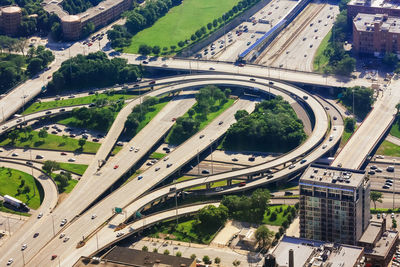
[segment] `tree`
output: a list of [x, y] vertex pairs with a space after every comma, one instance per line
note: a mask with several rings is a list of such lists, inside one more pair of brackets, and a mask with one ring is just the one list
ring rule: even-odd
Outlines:
[[273, 211], [270, 216], [270, 221], [275, 221], [277, 219], [277, 215], [276, 211]]
[[191, 107], [188, 111], [188, 114], [191, 119], [195, 114], [195, 110], [192, 108]]
[[207, 25], [207, 29], [210, 30], [211, 30], [213, 26], [212, 23], [208, 23]]
[[148, 247], [147, 246], [143, 246], [142, 249], [142, 251], [146, 251], [147, 252], [148, 251]]
[[195, 254], [191, 254], [190, 258], [193, 260], [195, 260], [197, 256]]
[[147, 56], [148, 55], [152, 52], [152, 47], [144, 44], [143, 44], [139, 46], [139, 48], [138, 52], [143, 55]]
[[165, 255], [169, 255], [170, 253], [171, 252], [167, 249], [165, 250], [164, 250], [163, 254]]
[[181, 257], [182, 255], [182, 254], [179, 250], [176, 254], [177, 257]]
[[218, 208], [212, 205], [210, 205], [201, 209], [198, 214], [197, 217], [200, 222], [201, 225], [207, 228], [210, 227], [214, 227], [222, 225], [225, 223], [228, 217], [228, 210], [225, 206], [221, 205]]
[[345, 130], [348, 132], [352, 132], [350, 133], [354, 132], [355, 128], [356, 120], [353, 118], [351, 118], [347, 117], [347, 119], [346, 117], [344, 121], [345, 123]]
[[395, 229], [397, 228], [397, 222], [393, 217], [392, 222], [392, 228]]
[[209, 257], [210, 256], [204, 255], [202, 259], [205, 264], [211, 264], [211, 261]]
[[234, 265], [232, 266], [236, 266], [235, 267], [240, 265], [242, 263], [238, 260], [234, 260], [232, 264]]
[[385, 53], [385, 55], [383, 59], [383, 63], [387, 66], [391, 68], [393, 68], [397, 65], [398, 61], [397, 55], [393, 53]]
[[258, 241], [261, 248], [264, 248], [271, 243], [273, 235], [273, 232], [268, 229], [265, 225], [262, 225], [257, 228], [255, 235], [256, 240]]
[[156, 253], [158, 253], [158, 249], [157, 248], [153, 248], [153, 252]]
[[29, 186], [27, 185], [25, 185], [23, 189], [23, 192], [24, 194], [28, 194], [31, 190]]
[[60, 165], [56, 161], [46, 160], [43, 165], [42, 168], [46, 173], [50, 175], [53, 171], [58, 170], [60, 169]]
[[222, 260], [218, 257], [217, 256], [214, 260], [215, 265], [216, 264], [219, 264], [221, 261]]
[[83, 148], [83, 147], [86, 143], [86, 139], [82, 138], [81, 137], [78, 141], [78, 143], [81, 148], [82, 150]]
[[336, 74], [348, 76], [354, 71], [356, 65], [356, 61], [354, 58], [347, 56], [344, 57], [344, 58], [337, 62], [336, 68], [335, 69]]
[[160, 53], [161, 49], [159, 46], [154, 46], [152, 49], [153, 54], [158, 55]]
[[28, 73], [32, 76], [39, 72], [42, 68], [43, 64], [43, 60], [39, 58], [33, 58], [28, 65], [27, 68]]
[[11, 143], [14, 144], [16, 140], [19, 136], [19, 135], [18, 131], [14, 130], [15, 131], [11, 131], [8, 135], [8, 136], [11, 140]]
[[382, 203], [383, 194], [380, 192], [375, 191], [371, 191], [370, 194], [371, 201], [373, 201], [374, 205], [374, 209], [376, 209], [376, 202]]
[[400, 103], [396, 104], [396, 113], [399, 114], [400, 110]]

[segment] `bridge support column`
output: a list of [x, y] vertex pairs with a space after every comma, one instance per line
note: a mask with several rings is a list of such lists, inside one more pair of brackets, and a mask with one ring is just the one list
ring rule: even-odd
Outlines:
[[252, 180], [253, 179], [253, 175], [248, 175], [247, 178], [247, 180]]
[[232, 185], [232, 179], [228, 179], [227, 181], [227, 185], [230, 186]]
[[182, 199], [185, 199], [185, 195], [183, 190], [181, 191], [180, 192], [180, 193], [182, 197]]
[[206, 188], [207, 190], [211, 188], [211, 183], [206, 183]]

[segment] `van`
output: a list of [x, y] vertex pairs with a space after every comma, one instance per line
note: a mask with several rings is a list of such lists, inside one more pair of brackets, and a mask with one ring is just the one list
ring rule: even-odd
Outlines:
[[45, 158], [41, 155], [36, 155], [36, 159], [42, 159]]
[[394, 166], [388, 166], [386, 170], [389, 172], [394, 172]]

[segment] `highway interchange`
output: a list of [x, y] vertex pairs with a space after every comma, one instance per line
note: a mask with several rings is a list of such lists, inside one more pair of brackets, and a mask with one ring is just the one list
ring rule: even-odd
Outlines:
[[[71, 266], [81, 255], [90, 255], [100, 248], [118, 240], [114, 228], [147, 205], [173, 194], [178, 194], [185, 189], [222, 180], [231, 180], [235, 178], [248, 178], [245, 187], [227, 186], [221, 191], [208, 190], [208, 194], [224, 194], [254, 188], [283, 179], [287, 179], [304, 169], [312, 162], [323, 156], [340, 141], [343, 131], [343, 121], [339, 111], [332, 105], [286, 82], [327, 86], [339, 86], [370, 85], [370, 81], [363, 79], [347, 79], [307, 72], [282, 69], [283, 61], [278, 59], [271, 67], [257, 65], [235, 66], [230, 62], [189, 59], [158, 59], [149, 61], [148, 66], [163, 69], [193, 72], [209, 72], [205, 74], [185, 75], [156, 80], [157, 89], [128, 102], [118, 115], [95, 155], [85, 159], [89, 167], [71, 194], [55, 208], [58, 193], [50, 178], [42, 181], [47, 197], [38, 211], [45, 215], [40, 220], [34, 216], [0, 248], [0, 265], [5, 265], [10, 258], [14, 259], [14, 266]], [[167, 160], [161, 160], [137, 177], [115, 190], [109, 190], [119, 179], [132, 173], [131, 168], [149, 154], [155, 144], [162, 140], [174, 124], [174, 119], [182, 115], [196, 103], [192, 95], [180, 94], [167, 104], [155, 118], [132, 139], [123, 148], [115, 157], [109, 155], [122, 132], [124, 124], [133, 107], [141, 103], [145, 96], [158, 96], [168, 93], [195, 89], [209, 84], [246, 88], [262, 99], [269, 94], [281, 95], [290, 103], [298, 102], [302, 106], [309, 105], [315, 118], [311, 133], [306, 141], [294, 150], [268, 161], [233, 171], [224, 172], [153, 189], [160, 183], [178, 171], [198, 154], [212, 146], [235, 121], [234, 114], [238, 109], [247, 109], [250, 113], [259, 99], [241, 97], [226, 111], [207, 126], [169, 154]], [[397, 81], [389, 86], [386, 94], [377, 101], [373, 110], [332, 164], [350, 168], [359, 168], [392, 121], [396, 105], [400, 99], [400, 93], [390, 88], [396, 88]], [[66, 51], [58, 51], [51, 69], [13, 90], [0, 100], [2, 115], [1, 134], [27, 121], [71, 111], [75, 106], [42, 111], [3, 122], [27, 102], [37, 96], [48, 78], [67, 57]], [[121, 230], [122, 238], [154, 223], [172, 217], [195, 212], [206, 204], [200, 204], [161, 212], [136, 221]], [[142, 59], [137, 55], [121, 54], [129, 63], [140, 64]], [[68, 48], [68, 54], [74, 55], [82, 51], [82, 44], [78, 42]], [[6, 165], [30, 172], [31, 168], [14, 163], [10, 158]], [[123, 207], [124, 215], [114, 215], [111, 210], [116, 207]], [[226, 61], [232, 60], [233, 51], [219, 55]], [[82, 248], [76, 250], [76, 245], [84, 238], [86, 243]], [[62, 232], [69, 237], [68, 241], [58, 238]], [[38, 170], [34, 169], [34, 177], [44, 177]], [[244, 48], [244, 39], [233, 43]], [[61, 219], [67, 219], [67, 225], [59, 227]], [[21, 252], [22, 243], [28, 243], [28, 248]], [[58, 255], [57, 261], [51, 261], [51, 255]], [[139, 85], [144, 88], [149, 87], [146, 81]], [[110, 193], [101, 199], [97, 198], [106, 192]], [[328, 14], [336, 10], [325, 8]], [[247, 38], [252, 39], [253, 29]], [[39, 237], [33, 238], [34, 233], [39, 233]], [[104, 165], [99, 167], [104, 160]]]

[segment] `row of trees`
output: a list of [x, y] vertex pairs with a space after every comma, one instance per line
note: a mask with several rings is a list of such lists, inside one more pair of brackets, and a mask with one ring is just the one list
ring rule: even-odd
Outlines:
[[198, 131], [201, 123], [207, 120], [207, 115], [211, 112], [215, 112], [219, 110], [228, 100], [231, 90], [229, 89], [222, 90], [215, 86], [207, 86], [199, 90], [195, 97], [197, 101], [196, 105], [192, 108], [188, 110], [188, 117], [179, 117], [176, 121], [176, 123], [172, 129], [169, 138], [170, 143], [178, 145], [182, 143]]
[[70, 14], [76, 14], [81, 13], [85, 11], [91, 7], [96, 6], [103, 0], [63, 0], [62, 2], [62, 6], [64, 10], [68, 12]]
[[158, 19], [166, 14], [169, 10], [169, 9], [182, 3], [182, 0], [156, 0], [147, 3], [133, 10], [125, 12], [124, 15], [126, 18], [126, 22], [124, 26], [115, 26], [107, 32], [108, 37], [113, 47], [117, 47], [126, 46], [130, 44], [130, 38], [137, 33], [142, 30], [154, 24]]
[[[30, 48], [26, 56], [15, 54], [0, 54], [0, 92], [3, 92], [11, 88], [28, 77], [30, 76], [32, 77], [45, 68], [54, 60], [54, 56], [50, 50], [46, 50], [43, 46], [38, 46], [37, 48], [33, 47]], [[2, 36], [0, 39], [0, 46], [2, 47], [2, 51], [7, 46], [9, 50], [16, 49], [24, 43], [24, 40], [20, 40], [6, 37]]]
[[[362, 86], [357, 86], [350, 88], [345, 88], [342, 93], [341, 99], [344, 105], [359, 117], [364, 118], [368, 113], [371, 109], [372, 105], [374, 101], [373, 94], [373, 90]], [[353, 108], [353, 101], [354, 103], [354, 111]]]
[[48, 90], [59, 93], [65, 91], [73, 89], [76, 90], [93, 87], [102, 87], [129, 82], [136, 81], [138, 77], [141, 77], [142, 71], [140, 67], [128, 64], [126, 59], [118, 58], [108, 59], [107, 55], [103, 52], [89, 53], [87, 56], [79, 55], [63, 62], [59, 70], [53, 74], [53, 79], [48, 85]]
[[146, 97], [141, 105], [137, 105], [133, 108], [131, 113], [128, 117], [125, 123], [125, 132], [133, 134], [133, 137], [137, 133], [140, 123], [146, 118], [146, 114], [154, 110], [154, 104], [155, 106], [158, 102], [159, 104], [159, 99], [155, 97]]
[[243, 221], [252, 222], [261, 222], [267, 209], [270, 198], [270, 194], [268, 190], [264, 189], [258, 189], [249, 196], [242, 196], [240, 197], [236, 195], [224, 196], [219, 207], [216, 207], [212, 205], [202, 208], [198, 213], [196, 218], [200, 226], [204, 228], [218, 228], [224, 224], [228, 218], [231, 218]]
[[275, 152], [286, 152], [298, 146], [306, 137], [301, 120], [297, 118], [296, 114], [288, 102], [283, 100], [280, 95], [275, 98], [267, 101], [263, 101], [256, 105], [254, 113], [250, 114], [243, 110], [238, 111], [235, 115], [237, 122], [230, 127], [223, 142], [224, 148], [228, 149], [251, 150]]

